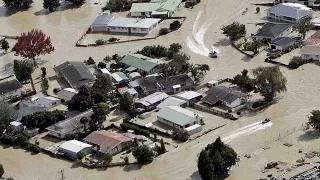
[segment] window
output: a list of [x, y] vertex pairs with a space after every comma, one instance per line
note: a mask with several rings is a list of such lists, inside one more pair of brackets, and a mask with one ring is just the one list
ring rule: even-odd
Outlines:
[[133, 31], [137, 31], [137, 28], [132, 28]]

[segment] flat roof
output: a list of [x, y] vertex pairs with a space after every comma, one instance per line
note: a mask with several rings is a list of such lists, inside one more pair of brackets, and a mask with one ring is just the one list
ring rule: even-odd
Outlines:
[[185, 103], [187, 103], [186, 101], [178, 98], [172, 97], [170, 97], [166, 99], [157, 106], [157, 108], [161, 109], [168, 106], [179, 106]]
[[183, 99], [187, 99], [190, 100], [197, 97], [202, 96], [202, 94], [194, 91], [186, 91], [188, 92], [184, 92], [176, 95], [176, 97], [179, 97]]
[[71, 141], [67, 141], [63, 143], [63, 144], [59, 146], [59, 148], [67, 150], [74, 152], [78, 152], [85, 148], [88, 148], [93, 146], [86, 143], [81, 142], [76, 140], [69, 140]]
[[132, 28], [149, 28], [155, 24], [157, 24], [160, 20], [161, 22], [161, 19], [149, 18], [144, 18], [146, 19], [142, 19], [135, 23], [136, 24], [131, 25]]
[[17, 121], [13, 121], [9, 123], [11, 124], [9, 125], [18, 126], [22, 125], [22, 123]]
[[202, 126], [198, 124], [195, 124], [186, 128], [185, 129], [186, 131], [190, 131], [198, 128]]
[[102, 73], [111, 75], [110, 71], [106, 68], [103, 68], [99, 70], [102, 72]]

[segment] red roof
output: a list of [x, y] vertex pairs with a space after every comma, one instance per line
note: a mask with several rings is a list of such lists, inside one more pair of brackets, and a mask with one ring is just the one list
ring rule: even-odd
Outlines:
[[300, 51], [299, 54], [303, 54], [314, 55], [320, 55], [320, 46], [314, 46], [308, 45], [310, 46], [303, 46]]
[[309, 44], [319, 44], [320, 42], [320, 31], [318, 31], [316, 32], [304, 41], [306, 42], [304, 43]]

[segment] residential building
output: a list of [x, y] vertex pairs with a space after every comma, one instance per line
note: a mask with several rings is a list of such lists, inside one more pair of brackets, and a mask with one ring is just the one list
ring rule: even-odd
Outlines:
[[78, 88], [83, 85], [85, 85], [92, 86], [95, 80], [95, 78], [88, 68], [85, 64], [81, 62], [72, 61], [68, 61], [55, 67], [54, 68], [56, 75], [59, 78], [63, 77], [68, 83], [72, 88]]
[[241, 105], [246, 103], [248, 99], [248, 95], [239, 91], [235, 91], [225, 86], [215, 86], [211, 88], [210, 88], [206, 94], [208, 94], [201, 100], [204, 102], [210, 105], [222, 104], [228, 107], [229, 108], [234, 108]]
[[133, 144], [133, 140], [132, 139], [125, 136], [124, 135], [109, 131], [103, 130], [99, 130], [101, 131], [95, 131], [93, 132], [83, 139], [83, 141], [93, 145], [93, 150], [97, 152], [98, 154], [103, 155], [107, 153], [113, 155], [117, 154], [121, 152], [132, 145]]
[[71, 88], [66, 88], [62, 90], [57, 93], [58, 98], [59, 98], [65, 101], [66, 102], [71, 100], [74, 95], [78, 94], [78, 90]]
[[160, 72], [159, 64], [161, 64], [161, 61], [157, 59], [155, 59], [139, 54], [128, 54], [120, 61], [127, 67], [133, 67], [137, 69], [139, 73], [143, 74], [144, 73], [148, 74], [152, 74]]
[[5, 80], [1, 82], [0, 83], [0, 99], [7, 100], [8, 100], [14, 97], [18, 97], [21, 96], [21, 92], [22, 88], [23, 88], [21, 84], [17, 79], [7, 81]]
[[280, 51], [284, 49], [294, 45], [296, 42], [296, 40], [292, 38], [288, 37], [280, 37], [273, 39], [269, 44], [269, 49], [270, 47], [271, 51]]
[[320, 5], [320, 1], [318, 0], [275, 0], [276, 3], [296, 3], [308, 6], [318, 6]]
[[276, 5], [266, 10], [267, 14], [267, 18], [269, 18], [276, 21], [281, 21], [285, 22], [294, 23], [298, 22], [304, 19], [311, 19], [314, 11], [312, 11], [312, 9], [304, 5], [303, 5], [296, 3], [282, 3], [277, 5]]
[[89, 123], [88, 123], [85, 125], [80, 122], [81, 118], [86, 117], [90, 119], [90, 118], [93, 113], [92, 109], [91, 109], [69, 118], [65, 120], [59, 122], [53, 125], [46, 128], [49, 132], [49, 135], [62, 139], [66, 138], [67, 135], [71, 135], [84, 132], [84, 128], [89, 128]]
[[136, 108], [140, 108], [144, 109], [149, 110], [156, 108], [156, 106], [169, 97], [168, 94], [161, 92], [156, 92], [152, 94], [150, 94], [150, 95], [140, 99], [135, 100], [134, 104]]
[[164, 1], [152, 1], [148, 3], [133, 3], [130, 10], [130, 16], [133, 17], [145, 17], [162, 18], [171, 17], [176, 10], [180, 8], [180, 3], [181, 5], [182, 0], [166, 0]]
[[114, 72], [116, 73], [112, 73], [111, 76], [114, 82], [116, 87], [119, 88], [123, 87], [130, 81], [128, 77], [122, 72]]
[[123, 95], [127, 92], [127, 93], [131, 94], [130, 95], [133, 99], [134, 100], [138, 98], [138, 93], [134, 88], [122, 87], [123, 88], [119, 88], [117, 89], [120, 94]]
[[194, 81], [187, 75], [185, 74], [181, 74], [183, 75], [171, 76], [167, 77], [155, 76], [151, 76], [142, 78], [135, 80], [144, 94], [147, 95], [151, 94], [155, 92], [164, 92], [170, 94], [174, 94], [187, 90], [191, 90], [195, 85]]
[[44, 97], [38, 100], [36, 103], [45, 107], [47, 110], [52, 108], [60, 104], [61, 104], [61, 100], [57, 98], [49, 96], [45, 97]]
[[163, 108], [158, 112], [157, 113], [157, 119], [158, 121], [170, 126], [171, 127], [179, 130], [184, 129], [196, 124], [204, 124], [204, 120], [203, 122], [204, 117], [196, 113], [190, 111], [186, 109], [182, 108], [178, 106], [168, 106]]
[[129, 76], [130, 80], [132, 80], [132, 81], [137, 79], [142, 78], [141, 74], [137, 72], [133, 72], [129, 74], [128, 73], [128, 78]]
[[267, 43], [271, 41], [276, 38], [280, 37], [284, 37], [291, 33], [292, 31], [292, 24], [284, 23], [267, 23], [263, 25], [263, 27], [258, 30], [256, 34], [252, 35], [252, 38], [255, 40], [259, 40], [263, 41]]
[[158, 19], [148, 18], [142, 19], [132, 18], [118, 17], [108, 23], [107, 28], [107, 32], [115, 33], [138, 34], [148, 34], [158, 27], [158, 25], [161, 20], [162, 19]]
[[106, 11], [108, 12], [104, 12], [97, 17], [91, 25], [90, 28], [92, 33], [93, 32], [105, 32], [107, 31], [107, 27], [108, 23], [112, 21], [114, 18], [114, 17], [111, 13], [110, 15], [110, 11]]
[[188, 106], [188, 102], [184, 100], [174, 97], [170, 97], [168, 98], [163, 101], [158, 105], [157, 106], [157, 110], [163, 109], [164, 108], [168, 106], [179, 106], [184, 108]]
[[320, 59], [320, 46], [310, 45], [305, 45], [307, 46], [303, 46], [300, 51], [299, 54], [301, 54], [302, 59], [307, 60], [315, 60], [319, 61]]
[[184, 100], [188, 103], [188, 107], [190, 105], [194, 105], [194, 104], [202, 99], [202, 94], [194, 91], [185, 91], [187, 92], [183, 92], [176, 95], [174, 96], [180, 99]]
[[58, 150], [63, 153], [65, 153], [70, 157], [74, 159], [78, 158], [77, 157], [77, 153], [81, 152], [85, 154], [86, 155], [91, 153], [92, 151], [92, 145], [75, 140], [69, 140], [71, 141], [67, 141], [60, 145]]

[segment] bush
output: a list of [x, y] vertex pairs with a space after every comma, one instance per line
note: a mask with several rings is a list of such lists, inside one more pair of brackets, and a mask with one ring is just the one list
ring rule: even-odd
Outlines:
[[240, 115], [241, 115], [241, 112], [239, 111], [235, 114]]
[[18, 97], [14, 97], [9, 100], [11, 101], [9, 102], [14, 103], [20, 100], [22, 98]]
[[86, 156], [85, 153], [84, 153], [80, 151], [76, 154], [77, 158], [77, 159], [81, 160]]
[[135, 158], [136, 158], [138, 162], [143, 164], [150, 163], [153, 161], [154, 155], [153, 151], [147, 146], [146, 145], [142, 145], [134, 149], [132, 153]]
[[180, 21], [176, 20], [174, 21], [170, 24], [170, 30], [175, 30], [181, 27], [181, 25]]
[[228, 113], [232, 113], [232, 110], [230, 109], [229, 108]]
[[36, 154], [40, 153], [41, 149], [39, 146], [35, 145], [34, 145], [31, 150], [31, 153], [32, 151], [35, 155]]
[[111, 154], [107, 153], [103, 155], [103, 159], [108, 165], [112, 160], [113, 158]]
[[100, 45], [105, 45], [106, 43], [106, 41], [102, 39], [99, 39], [95, 41], [95, 44]]
[[123, 159], [125, 164], [127, 164], [125, 165], [129, 164], [129, 160], [128, 156], [125, 156]]
[[113, 58], [107, 55], [103, 60], [107, 62], [110, 62], [112, 59]]
[[101, 68], [106, 68], [107, 66], [105, 63], [101, 62], [98, 63], [98, 68], [103, 69]]
[[289, 64], [289, 68], [296, 69], [302, 65], [306, 63], [305, 62], [301, 57], [294, 56], [290, 61]]
[[87, 65], [91, 65], [96, 63], [95, 62], [93, 58], [91, 57], [90, 56], [86, 62]]
[[195, 6], [197, 3], [197, 1], [193, 0], [187, 0], [185, 3], [185, 8], [187, 8]]
[[5, 133], [0, 137], [0, 141], [2, 144], [13, 145], [17, 145], [17, 138], [12, 135]]
[[118, 41], [118, 39], [114, 37], [112, 37], [107, 40], [110, 42], [114, 42]]
[[184, 142], [185, 142], [189, 139], [189, 135], [187, 131], [185, 130], [178, 130], [174, 135], [173, 137], [178, 140]]
[[159, 31], [158, 35], [160, 36], [165, 35], [169, 33], [170, 33], [170, 29], [166, 28], [161, 28]]
[[260, 7], [256, 7], [256, 13], [259, 13], [260, 11]]
[[120, 125], [122, 129], [123, 130], [125, 131], [130, 130], [134, 130], [136, 134], [143, 135], [147, 137], [150, 137], [150, 131], [146, 130], [134, 125], [129, 124], [124, 122], [125, 123], [121, 123]]
[[281, 51], [277, 51], [279, 52], [272, 53], [270, 56], [271, 59], [275, 59], [281, 56], [281, 54], [282, 56]]

